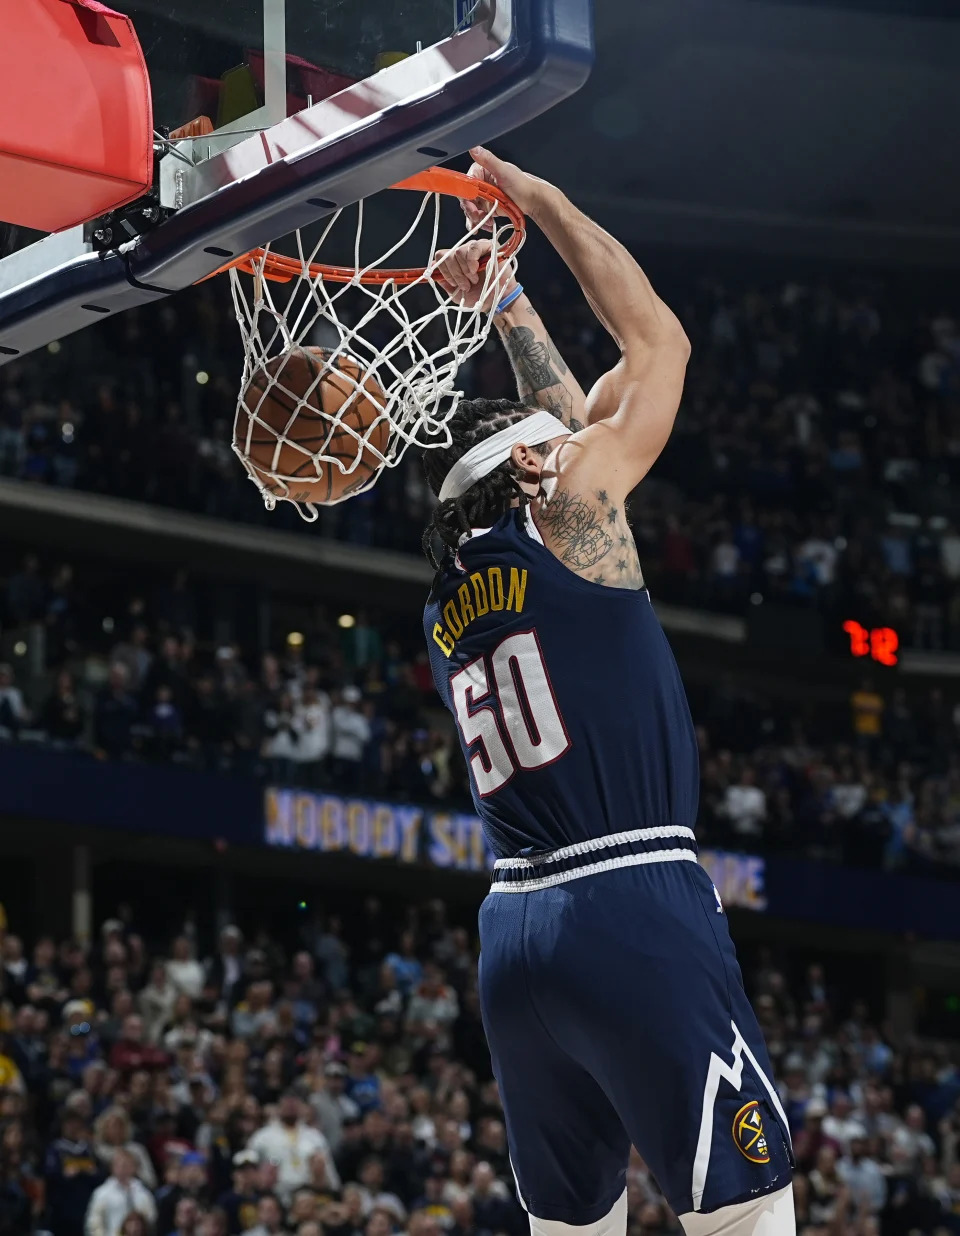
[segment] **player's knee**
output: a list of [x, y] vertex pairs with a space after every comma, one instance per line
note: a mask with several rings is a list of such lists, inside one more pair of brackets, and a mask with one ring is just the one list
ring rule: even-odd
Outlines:
[[783, 1189], [747, 1201], [724, 1207], [709, 1213], [690, 1212], [679, 1216], [685, 1236], [796, 1236], [796, 1228], [792, 1184]]
[[529, 1214], [531, 1236], [625, 1236], [627, 1221], [627, 1195], [625, 1190], [607, 1214], [597, 1221], [584, 1225], [575, 1225], [555, 1220], [541, 1219]]

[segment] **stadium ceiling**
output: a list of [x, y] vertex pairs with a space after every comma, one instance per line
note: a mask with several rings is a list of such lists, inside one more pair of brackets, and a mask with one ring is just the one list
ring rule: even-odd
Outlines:
[[686, 218], [691, 240], [709, 223], [744, 225], [740, 231], [793, 228], [799, 231], [885, 237], [885, 244], [911, 235], [960, 249], [960, 165], [954, 156], [960, 111], [960, 23], [804, 0], [621, 0], [597, 4], [597, 69], [581, 94], [504, 141], [504, 146], [540, 174], [556, 177], [563, 167], [565, 181], [584, 201], [604, 202], [638, 218], [668, 218], [678, 240]]

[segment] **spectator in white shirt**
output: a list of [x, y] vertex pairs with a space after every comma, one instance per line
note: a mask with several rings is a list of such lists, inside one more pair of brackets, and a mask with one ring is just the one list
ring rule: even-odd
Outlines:
[[923, 1109], [918, 1105], [910, 1105], [905, 1114], [905, 1123], [895, 1130], [892, 1140], [894, 1146], [901, 1150], [912, 1161], [914, 1168], [918, 1167], [922, 1160], [935, 1154], [935, 1146], [932, 1138], [926, 1131], [926, 1118]]
[[863, 808], [867, 801], [868, 793], [867, 787], [858, 779], [852, 768], [846, 767], [841, 769], [839, 779], [830, 792], [830, 800], [840, 816], [846, 820], [852, 819]]
[[202, 965], [193, 957], [190, 941], [186, 936], [180, 936], [173, 941], [172, 956], [166, 963], [167, 976], [177, 993], [189, 996], [191, 1000], [196, 1000], [202, 992], [204, 983], [204, 971]]
[[113, 1155], [111, 1176], [93, 1192], [87, 1211], [85, 1223], [85, 1236], [118, 1236], [127, 1215], [132, 1211], [142, 1215], [151, 1227], [156, 1222], [157, 1212], [155, 1202], [149, 1190], [136, 1176], [137, 1162], [133, 1155], [125, 1149], [118, 1149]]
[[738, 578], [741, 558], [740, 551], [732, 538], [729, 528], [725, 528], [718, 536], [710, 554], [709, 565], [711, 574], [721, 583], [731, 583]]
[[825, 1136], [835, 1141], [846, 1154], [853, 1139], [863, 1139], [866, 1134], [863, 1124], [853, 1115], [853, 1106], [850, 1096], [841, 1090], [834, 1095], [829, 1112], [824, 1118], [822, 1128]]
[[294, 723], [294, 706], [290, 693], [284, 693], [279, 699], [277, 706], [266, 710], [263, 720], [266, 734], [262, 749], [263, 757], [271, 761], [271, 775], [278, 779], [287, 779], [290, 774], [290, 763], [295, 759], [299, 740], [299, 732]]
[[330, 748], [331, 715], [329, 696], [309, 684], [305, 684], [300, 701], [293, 708], [293, 726], [299, 738], [292, 751], [291, 756], [295, 763], [312, 765], [319, 768], [327, 758]]
[[340, 1181], [327, 1140], [318, 1129], [307, 1124], [303, 1118], [303, 1106], [297, 1095], [287, 1092], [279, 1101], [276, 1118], [252, 1135], [247, 1147], [261, 1158], [275, 1163], [278, 1169], [277, 1192], [286, 1205], [295, 1191], [310, 1180], [310, 1159], [317, 1154], [322, 1155], [326, 1164], [328, 1186], [336, 1191], [340, 1186]]
[[370, 724], [359, 708], [361, 693], [356, 687], [346, 686], [340, 694], [340, 700], [333, 709], [331, 717], [331, 743], [335, 778], [339, 788], [354, 790], [358, 787], [362, 756], [371, 736]]
[[172, 1014], [177, 994], [173, 984], [169, 981], [166, 964], [159, 960], [152, 968], [149, 981], [139, 994], [136, 1002], [143, 1023], [145, 1039], [152, 1044], [157, 1044], [160, 1040], [162, 1033]]
[[815, 534], [801, 544], [797, 552], [797, 560], [811, 563], [817, 584], [822, 587], [829, 587], [835, 580], [838, 555], [837, 549], [831, 541], [820, 535]]
[[106, 1109], [98, 1118], [94, 1127], [94, 1147], [98, 1158], [105, 1167], [112, 1166], [117, 1150], [122, 1149], [133, 1156], [136, 1162], [136, 1174], [150, 1190], [157, 1186], [156, 1174], [149, 1156], [144, 1146], [133, 1140], [131, 1122], [128, 1114], [121, 1106], [115, 1105]]
[[414, 1035], [421, 1036], [427, 1024], [436, 1024], [443, 1031], [447, 1030], [459, 1014], [457, 995], [444, 981], [443, 971], [434, 963], [427, 963], [424, 967], [423, 978], [410, 1000], [407, 1011], [407, 1027]]
[[740, 836], [751, 837], [761, 835], [763, 822], [766, 817], [766, 799], [764, 791], [755, 784], [755, 775], [753, 769], [748, 766], [743, 769], [738, 783], [727, 787], [721, 807], [721, 812], [730, 820], [733, 831]]
[[21, 690], [15, 685], [13, 670], [9, 664], [0, 664], [0, 728], [7, 731], [16, 732], [22, 726], [28, 723], [30, 719]]

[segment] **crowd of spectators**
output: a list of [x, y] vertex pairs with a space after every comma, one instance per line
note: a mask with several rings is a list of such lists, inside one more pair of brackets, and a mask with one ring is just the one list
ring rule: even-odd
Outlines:
[[[501, 1108], [482, 1031], [476, 987], [476, 942], [466, 929], [450, 926], [442, 903], [392, 914], [368, 897], [348, 930], [334, 915], [313, 920], [288, 952], [262, 931], [248, 944], [237, 926], [225, 926], [210, 957], [200, 962], [192, 936], [181, 934], [152, 956], [128, 917], [107, 920], [93, 946], [5, 935], [0, 972], [0, 1232], [5, 1236], [276, 1236], [523, 1236], [527, 1221], [514, 1195]], [[798, 1169], [794, 1185], [800, 1236], [937, 1236], [960, 1231], [960, 1060], [956, 1046], [886, 1035], [874, 1007], [832, 987], [821, 966], [775, 963], [767, 949], [744, 972], [767, 1038], [794, 1140]], [[629, 1236], [665, 1236], [680, 1229], [642, 1160], [634, 1153], [628, 1174]]]
[[[351, 934], [333, 915], [306, 928], [296, 947], [228, 925], [204, 961], [191, 933], [148, 944], [129, 918], [109, 920], [92, 946], [0, 931], [0, 1236], [524, 1236], [526, 1220], [514, 1194], [500, 1106], [479, 1019], [475, 940], [436, 905], [393, 922], [372, 899]], [[677, 428], [664, 456], [630, 505], [644, 572], [661, 597], [739, 613], [758, 598], [855, 615], [867, 625], [889, 624], [920, 649], [960, 648], [960, 320], [878, 281], [705, 279], [657, 279], [680, 313], [695, 348]], [[94, 641], [81, 620], [74, 569], [28, 558], [7, 582], [3, 619], [15, 655], [0, 667], [0, 740], [43, 742], [98, 758], [158, 760], [333, 790], [465, 804], [466, 771], [450, 723], [439, 713], [422, 648], [390, 638], [376, 616], [359, 613], [342, 629], [328, 621], [264, 654], [230, 640], [197, 640], [188, 579], [175, 580], [165, 603], [127, 597]], [[226, 290], [210, 283], [174, 300], [132, 312], [0, 369], [0, 474], [415, 553], [431, 500], [415, 460], [386, 473], [376, 488], [305, 527], [285, 505], [269, 517], [228, 447], [241, 357]], [[916, 694], [867, 681], [827, 713], [722, 680], [692, 692], [702, 757], [700, 842], [756, 849], [783, 848], [875, 867], [960, 866], [960, 707], [939, 687]], [[796, 1150], [795, 1196], [800, 1236], [960, 1235], [960, 1054], [955, 1045], [900, 1038], [883, 1026], [878, 1008], [833, 988], [819, 965], [800, 972], [766, 954], [744, 971], [772, 1055]], [[525, 276], [565, 358], [585, 386], [613, 360], [612, 346], [572, 288], [549, 269], [540, 281]], [[680, 1230], [643, 1162], [634, 1154], [628, 1178], [629, 1236], [666, 1236]], [[511, 394], [510, 366], [495, 340], [461, 374], [468, 393]]]
[[798, 701], [772, 698], [726, 681], [693, 698], [701, 757], [701, 789], [697, 833], [701, 844], [744, 850], [787, 851], [861, 867], [956, 870], [960, 864], [960, 709], [949, 703], [939, 686], [911, 699], [901, 686], [885, 695], [869, 677], [854, 690], [838, 715], [806, 708]]
[[348, 949], [335, 919], [304, 927], [303, 947], [289, 955], [263, 935], [249, 948], [234, 925], [224, 928], [213, 956], [201, 964], [188, 935], [173, 939], [167, 956], [149, 957], [142, 938], [119, 919], [107, 921], [94, 949], [43, 937], [27, 950], [15, 934], [3, 938], [0, 977], [0, 1234], [21, 1236], [43, 1229], [57, 1236], [273, 1236], [388, 1236], [392, 1233], [520, 1236], [526, 1225], [510, 1188], [502, 1117], [480, 1026], [473, 945], [466, 930], [447, 928], [441, 908], [392, 930], [371, 901], [362, 944]]
[[[269, 779], [274, 783], [469, 808], [467, 771], [450, 719], [438, 703], [419, 631], [398, 639], [396, 618], [360, 610], [342, 628], [321, 609], [314, 610], [310, 626], [272, 652], [258, 653], [238, 642], [199, 640], [192, 627], [199, 588], [182, 572], [153, 592], [115, 595], [108, 633], [100, 616], [107, 598], [61, 563], [44, 570], [31, 554], [8, 579], [4, 597], [7, 643], [25, 654], [0, 665], [0, 740], [44, 742], [106, 759], [166, 761], [202, 770]], [[706, 686], [690, 681], [691, 704], [700, 737], [702, 785], [698, 832], [702, 844], [764, 851], [779, 850], [872, 867], [960, 869], [960, 703], [938, 687], [909, 695], [898, 682], [886, 691], [868, 680], [847, 700], [787, 699], [725, 674]], [[93, 592], [98, 605], [86, 614], [78, 598]]]
[[[957, 646], [960, 517], [953, 484], [960, 452], [960, 320], [930, 312], [888, 282], [770, 280], [758, 286], [654, 269], [655, 279], [682, 316], [695, 348], [677, 428], [660, 463], [632, 500], [632, 524], [654, 594], [695, 605], [740, 609], [759, 599], [810, 604], [897, 628], [905, 645]], [[301, 644], [273, 640], [275, 651], [197, 631], [197, 582], [181, 573], [160, 601], [140, 595], [112, 601], [109, 633], [82, 606], [101, 591], [78, 582], [69, 564], [43, 569], [30, 557], [8, 577], [3, 618], [8, 646], [27, 650], [0, 668], [0, 728], [5, 736], [77, 746], [108, 758], [159, 759], [307, 785], [464, 805], [468, 799], [465, 767], [447, 719], [438, 712], [420, 636], [397, 640], [396, 623], [359, 614], [349, 630], [322, 616]], [[297, 529], [307, 528], [285, 504], [268, 517], [228, 446], [240, 352], [222, 288], [210, 283], [174, 300], [134, 311], [0, 369], [0, 473]], [[701, 839], [718, 844], [788, 848], [870, 865], [960, 863], [960, 713], [945, 692], [863, 691], [875, 705], [814, 710], [720, 681], [693, 698], [703, 757]], [[374, 491], [323, 513], [311, 532], [414, 552], [430, 500], [417, 464], [387, 471]], [[526, 279], [571, 367], [586, 385], [612, 360], [611, 345], [574, 289], [547, 269]], [[466, 390], [509, 394], [511, 379], [503, 349], [492, 340], [462, 374]]]
[[[682, 317], [693, 344], [693, 358], [673, 440], [633, 502], [632, 517], [645, 571], [662, 595], [703, 606], [741, 610], [756, 596], [826, 609], [842, 606], [868, 624], [892, 624], [907, 642], [926, 648], [960, 647], [960, 506], [956, 497], [960, 450], [960, 319], [886, 281], [843, 278], [709, 280], [653, 258], [653, 274]], [[294, 529], [304, 527], [291, 507], [268, 515], [229, 448], [240, 354], [226, 290], [211, 283], [171, 301], [128, 313], [0, 370], [0, 473]], [[324, 512], [313, 533], [414, 552], [431, 501], [415, 459], [385, 474], [374, 491]], [[571, 283], [546, 266], [538, 277], [533, 265], [525, 276], [565, 358], [586, 386], [614, 359], [612, 345]], [[460, 374], [467, 393], [509, 395], [513, 384], [503, 349], [493, 340]]]
[[[409, 649], [373, 623], [364, 609], [348, 616], [350, 626], [337, 626], [321, 607], [311, 610], [309, 631], [289, 633], [280, 653], [255, 654], [234, 641], [198, 641], [195, 629], [199, 589], [180, 571], [168, 587], [127, 595], [114, 575], [111, 598], [75, 579], [71, 566], [56, 566], [46, 578], [35, 555], [28, 555], [6, 583], [4, 617], [14, 657], [0, 666], [0, 736], [86, 750], [106, 759], [147, 759], [266, 778], [279, 782], [421, 800], [465, 794], [465, 780], [449, 727], [437, 728], [438, 707], [421, 635]], [[99, 594], [93, 609], [83, 599], [92, 591]]]

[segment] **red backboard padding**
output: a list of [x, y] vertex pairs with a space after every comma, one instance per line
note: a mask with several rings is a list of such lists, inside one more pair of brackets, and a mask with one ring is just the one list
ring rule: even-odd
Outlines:
[[153, 164], [152, 99], [145, 61], [131, 21], [94, 0], [19, 0], [3, 6], [3, 31], [0, 40], [0, 220], [44, 231], [56, 231], [93, 219], [143, 194], [151, 184]]

